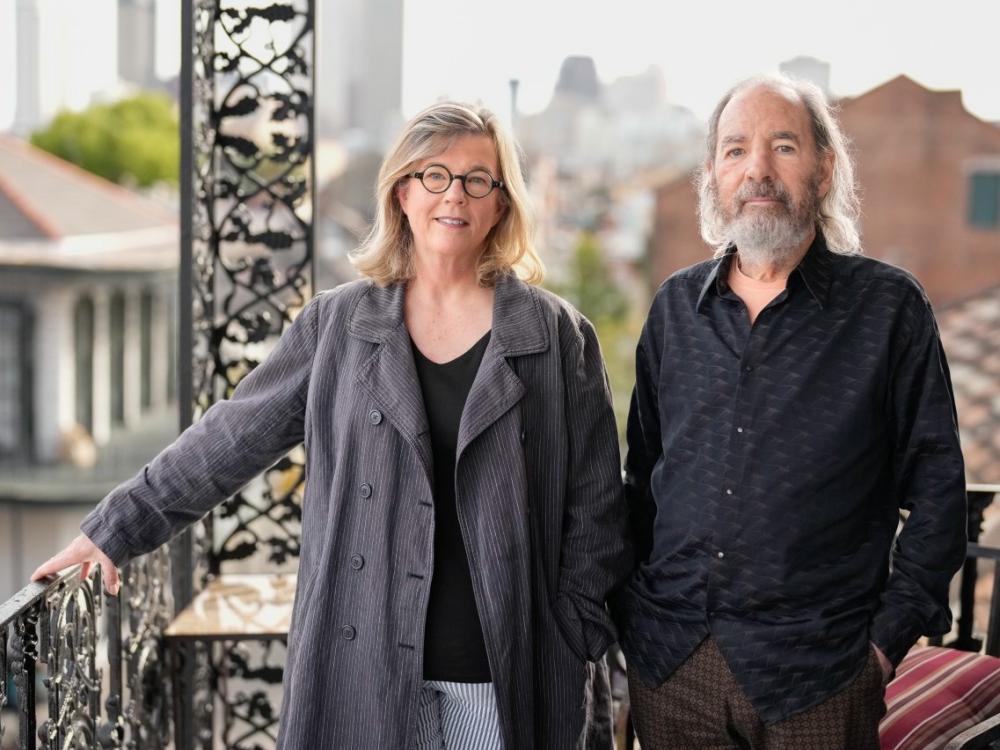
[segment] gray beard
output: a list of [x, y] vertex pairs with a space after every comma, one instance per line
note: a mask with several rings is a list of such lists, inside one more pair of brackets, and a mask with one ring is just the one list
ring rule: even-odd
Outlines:
[[755, 267], [783, 267], [795, 258], [801, 246], [808, 238], [814, 226], [813, 218], [798, 224], [790, 213], [777, 214], [768, 212], [758, 216], [746, 215], [738, 217], [727, 225], [727, 234], [735, 245], [741, 258], [749, 265]]

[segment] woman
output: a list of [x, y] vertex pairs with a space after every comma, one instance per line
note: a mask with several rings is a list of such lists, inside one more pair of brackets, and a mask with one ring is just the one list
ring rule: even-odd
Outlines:
[[630, 566], [625, 544], [616, 431], [604, 368], [593, 327], [571, 306], [534, 286], [543, 272], [530, 240], [526, 192], [514, 144], [490, 111], [442, 102], [415, 116], [390, 152], [379, 173], [377, 222], [353, 261], [366, 278], [318, 295], [307, 305], [267, 360], [244, 379], [231, 400], [217, 404], [133, 479], [110, 494], [81, 525], [85, 535], [34, 573], [35, 579], [73, 563], [101, 563], [111, 590], [117, 590], [116, 565], [156, 547], [221, 501], [295, 444], [305, 441], [308, 468], [300, 565], [286, 668], [279, 747], [563, 749], [611, 744], [604, 652], [615, 637], [603, 601]]

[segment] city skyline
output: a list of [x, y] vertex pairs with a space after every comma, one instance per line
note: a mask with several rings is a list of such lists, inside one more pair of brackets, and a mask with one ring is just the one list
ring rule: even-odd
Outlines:
[[[440, 97], [477, 98], [503, 114], [509, 115], [509, 79], [518, 78], [519, 111], [535, 113], [548, 104], [563, 59], [574, 54], [593, 57], [602, 83], [658, 65], [663, 72], [669, 101], [690, 108], [703, 121], [719, 97], [736, 80], [759, 73], [776, 72], [781, 62], [804, 54], [831, 64], [831, 92], [838, 96], [857, 96], [903, 73], [932, 89], [962, 89], [966, 108], [979, 118], [1000, 122], [1000, 5], [961, 0], [950, 3], [948, 14], [920, 9], [922, 4], [890, 0], [875, 4], [851, 0], [836, 5], [777, 0], [765, 8], [729, 0], [709, 5], [652, 5], [635, 0], [620, 0], [614, 4], [584, 5], [566, 0], [509, 0], [501, 13], [495, 7], [452, 0], [406, 0], [404, 22], [403, 114], [408, 115]], [[426, 42], [436, 38], [449, 40], [446, 45]]]
[[[733, 82], [749, 75], [777, 71], [780, 62], [802, 55], [814, 57], [831, 65], [831, 92], [838, 96], [857, 96], [903, 73], [931, 89], [961, 89], [967, 110], [984, 120], [1000, 122], [1000, 5], [954, 0], [947, 13], [935, 12], [898, 0], [869, 5], [849, 0], [831, 11], [827, 5], [777, 0], [764, 11], [728, 0], [709, 8], [685, 4], [681, 10], [630, 0], [587, 6], [565, 0], [510, 0], [500, 13], [496, 7], [453, 0], [403, 0], [402, 114], [407, 117], [440, 97], [479, 100], [509, 118], [511, 79], [517, 79], [519, 110], [525, 114], [537, 113], [548, 104], [564, 58], [576, 55], [592, 56], [602, 83], [643, 72], [654, 64], [662, 69], [668, 101], [688, 108], [704, 121], [720, 94]], [[180, 60], [180, 0], [156, 0], [157, 38], [155, 67], [161, 79], [177, 73]], [[0, 67], [0, 89], [6, 93], [14, 86], [15, 43], [12, 26], [18, 0], [0, 0], [0, 57], [9, 63]], [[45, 51], [51, 65], [59, 54], [73, 55], [73, 81], [99, 79], [107, 65], [88, 73], [98, 62], [69, 49]], [[0, 97], [0, 131], [11, 126], [15, 96]], [[86, 24], [78, 12], [65, 14], [66, 23]], [[319, 38], [319, 55], [329, 58], [330, 52]]]

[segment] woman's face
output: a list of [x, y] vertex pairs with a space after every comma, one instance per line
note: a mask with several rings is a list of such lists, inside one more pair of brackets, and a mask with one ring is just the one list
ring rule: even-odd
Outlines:
[[[438, 256], [478, 258], [483, 249], [485, 238], [502, 217], [505, 207], [501, 189], [495, 187], [483, 198], [471, 197], [463, 187], [462, 180], [454, 179], [444, 192], [436, 193], [427, 190], [419, 178], [403, 179], [396, 188], [397, 199], [408, 220], [414, 241], [414, 252], [429, 256]], [[499, 179], [498, 157], [491, 138], [484, 135], [467, 135], [454, 138], [446, 150], [414, 165], [413, 172], [426, 172], [432, 167], [440, 188], [447, 184], [447, 175], [436, 167], [443, 166], [453, 175], [467, 175], [472, 172], [488, 172], [493, 179]], [[484, 185], [481, 174], [472, 176], [480, 188]], [[469, 190], [477, 191], [470, 179]]]

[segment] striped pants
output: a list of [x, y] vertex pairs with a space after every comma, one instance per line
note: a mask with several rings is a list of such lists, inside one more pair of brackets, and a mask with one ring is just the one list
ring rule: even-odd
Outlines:
[[502, 750], [502, 742], [495, 694], [492, 683], [463, 683], [439, 681], [424, 681], [421, 693], [414, 750]]

